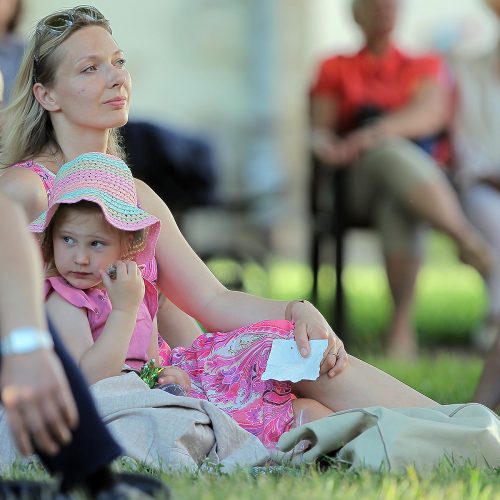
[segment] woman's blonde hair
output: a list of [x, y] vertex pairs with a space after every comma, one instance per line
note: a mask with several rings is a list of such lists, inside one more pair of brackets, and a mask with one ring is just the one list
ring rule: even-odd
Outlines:
[[[5, 124], [2, 130], [0, 160], [0, 167], [4, 168], [24, 160], [32, 158], [41, 153], [49, 143], [59, 148], [49, 114], [36, 99], [33, 92], [33, 85], [38, 82], [45, 86], [53, 86], [59, 59], [56, 49], [76, 31], [89, 26], [100, 26], [112, 34], [109, 22], [96, 8], [88, 6], [82, 6], [55, 12], [39, 21], [32, 33], [27, 44], [13, 91], [10, 105], [1, 113], [5, 115]], [[118, 129], [110, 129], [107, 153], [123, 158], [124, 156]]]

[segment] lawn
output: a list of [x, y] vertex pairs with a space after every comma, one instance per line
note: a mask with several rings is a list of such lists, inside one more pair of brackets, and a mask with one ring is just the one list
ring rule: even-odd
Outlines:
[[[273, 467], [244, 470], [228, 476], [224, 474], [216, 467], [210, 472], [201, 472], [197, 474], [171, 474], [159, 471], [149, 471], [129, 461], [123, 461], [118, 467], [127, 470], [137, 470], [154, 474], [171, 486], [177, 499], [210, 500], [290, 499], [353, 499], [357, 500], [372, 499], [462, 499], [471, 500], [500, 499], [500, 470], [479, 470], [467, 467], [456, 467], [446, 463], [428, 476], [421, 477], [410, 467], [405, 474], [396, 475], [385, 472], [373, 472], [366, 470], [353, 472], [332, 462], [323, 468], [316, 465], [299, 467]], [[415, 363], [394, 362], [381, 357], [372, 357], [367, 360], [442, 403], [469, 401], [481, 368], [481, 360], [476, 356], [426, 353]], [[24, 466], [13, 468], [4, 475], [27, 478], [47, 478], [46, 474], [37, 466], [29, 468]]]

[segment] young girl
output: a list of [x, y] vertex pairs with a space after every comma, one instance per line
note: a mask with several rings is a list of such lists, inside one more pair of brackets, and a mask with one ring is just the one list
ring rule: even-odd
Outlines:
[[[141, 276], [139, 267], [153, 257], [160, 226], [158, 219], [138, 208], [132, 175], [126, 164], [116, 157], [99, 153], [86, 153], [63, 165], [57, 175], [47, 211], [29, 226], [33, 232], [43, 232], [42, 247], [47, 272], [46, 287], [47, 307], [70, 351], [79, 363], [90, 383], [119, 374], [125, 366], [138, 371], [150, 359], [158, 360], [158, 339], [154, 324], [157, 308], [156, 288]], [[283, 432], [289, 429], [298, 418], [302, 422], [329, 414], [332, 410], [313, 400], [296, 398], [291, 391], [291, 383], [261, 380], [273, 338], [294, 338], [289, 321], [265, 321], [230, 333], [202, 334], [190, 348], [179, 347], [163, 353], [163, 360], [166, 365], [160, 381], [178, 383], [193, 397], [209, 400], [230, 415], [244, 428], [256, 435], [266, 446], [273, 446]]]
[[[46, 287], [47, 307], [60, 327], [71, 353], [77, 360], [90, 383], [119, 374], [125, 365], [138, 372], [149, 359], [158, 360], [158, 339], [155, 322], [158, 303], [156, 287], [141, 276], [140, 269], [153, 257], [160, 226], [159, 220], [139, 208], [130, 170], [122, 161], [109, 155], [90, 153], [79, 156], [59, 170], [48, 210], [29, 226], [33, 232], [45, 231], [41, 242], [47, 272]], [[182, 381], [185, 387], [190, 385], [186, 375]], [[176, 371], [168, 368], [163, 377], [170, 376], [169, 372]]]

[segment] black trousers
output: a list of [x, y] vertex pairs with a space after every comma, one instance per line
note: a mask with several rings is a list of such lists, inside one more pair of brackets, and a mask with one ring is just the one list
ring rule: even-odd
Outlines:
[[54, 349], [62, 364], [78, 409], [79, 421], [77, 428], [72, 432], [72, 441], [61, 449], [56, 455], [50, 456], [36, 450], [42, 461], [50, 472], [61, 477], [64, 489], [71, 488], [84, 480], [90, 474], [109, 464], [122, 453], [121, 448], [112, 437], [98, 414], [86, 381], [72, 358], [68, 353], [54, 328], [49, 321], [49, 329], [54, 341]]

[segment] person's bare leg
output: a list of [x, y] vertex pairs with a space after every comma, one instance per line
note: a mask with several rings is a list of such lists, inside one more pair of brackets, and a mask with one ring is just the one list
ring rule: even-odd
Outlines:
[[413, 327], [412, 314], [412, 304], [414, 293], [417, 274], [420, 266], [420, 259], [410, 255], [400, 254], [394, 255], [386, 256], [386, 268], [388, 280], [394, 306], [393, 315], [387, 337], [388, 345], [388, 354], [392, 357], [401, 357], [407, 359], [414, 359], [418, 354], [418, 344]]
[[480, 234], [472, 225], [465, 216], [460, 206], [457, 198], [451, 187], [444, 181], [438, 182], [434, 180], [430, 182], [422, 182], [418, 184], [407, 193], [406, 198], [408, 208], [423, 219], [444, 232], [454, 239], [458, 246], [460, 256], [464, 262], [474, 267], [483, 275], [488, 273], [492, 265], [492, 254], [489, 246]]
[[315, 381], [303, 381], [293, 385], [294, 393], [299, 397], [314, 399], [334, 411], [340, 411], [355, 408], [373, 406], [396, 407], [430, 407], [436, 405], [436, 402], [384, 372], [350, 355], [348, 365], [341, 373], [330, 379], [326, 374], [322, 375]]
[[480, 403], [492, 409], [494, 409], [500, 405], [500, 334], [497, 334], [497, 338], [495, 343], [490, 350], [485, 359], [483, 370], [478, 384], [473, 397], [473, 401]]
[[332, 410], [317, 401], [306, 398], [299, 398], [293, 401], [294, 422], [293, 427], [298, 427], [307, 423], [332, 414]]

